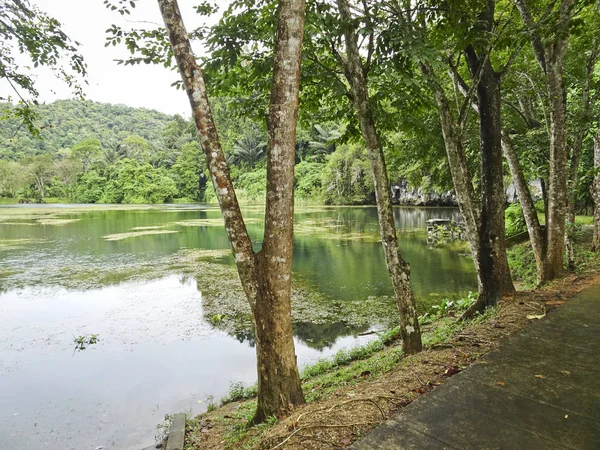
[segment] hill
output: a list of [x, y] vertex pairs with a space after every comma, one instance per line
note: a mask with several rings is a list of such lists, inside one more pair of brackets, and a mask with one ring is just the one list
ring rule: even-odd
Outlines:
[[[40, 117], [38, 124], [41, 130], [41, 139], [30, 136], [24, 129], [17, 130], [20, 124], [17, 120], [8, 120], [0, 122], [0, 159], [18, 160], [24, 157], [42, 154], [55, 154], [64, 149], [70, 148], [82, 140], [92, 138], [99, 139], [103, 145], [120, 141], [128, 136], [135, 135], [143, 137], [153, 147], [157, 147], [162, 138], [162, 132], [167, 124], [176, 118], [154, 110], [87, 101], [69, 100], [60, 100], [52, 103], [39, 105], [36, 110]], [[4, 104], [3, 109], [11, 106]]]

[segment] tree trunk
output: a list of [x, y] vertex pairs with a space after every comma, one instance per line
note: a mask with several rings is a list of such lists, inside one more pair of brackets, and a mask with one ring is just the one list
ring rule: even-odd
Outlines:
[[590, 187], [591, 194], [594, 204], [594, 229], [592, 246], [592, 250], [597, 252], [600, 251], [600, 171], [600, 146], [600, 127], [594, 137], [594, 167], [596, 174]]
[[[469, 244], [474, 262], [479, 260], [479, 248], [480, 206], [472, 182], [472, 177], [470, 173], [464, 148], [453, 118], [449, 102], [444, 89], [435, 78], [433, 68], [422, 62], [421, 67], [422, 72], [431, 83], [438, 106], [443, 137], [454, 188], [461, 214], [464, 220]], [[481, 279], [479, 275], [479, 266], [475, 263], [477, 272], [479, 289], [481, 291]]]
[[279, 4], [279, 16], [275, 47], [275, 61], [268, 119], [267, 191], [266, 200], [265, 226], [263, 246], [259, 256], [262, 295], [257, 299], [254, 312], [256, 327], [259, 393], [264, 388], [258, 399], [257, 409], [253, 422], [260, 423], [272, 415], [279, 415], [293, 406], [304, 403], [303, 395], [296, 360], [291, 321], [291, 283], [293, 240], [294, 198], [294, 171], [301, 60], [305, 10], [304, 0], [281, 0]]
[[567, 267], [569, 271], [575, 271], [575, 247], [574, 239], [577, 192], [579, 163], [583, 145], [584, 133], [582, 129], [576, 135], [572, 150], [570, 164], [568, 173], [567, 192], [568, 191], [566, 209], [567, 213], [566, 220], [566, 230], [564, 236]]
[[[568, 156], [566, 122], [567, 118], [566, 105], [566, 93], [562, 71], [563, 57], [557, 54], [548, 61], [547, 89], [550, 102], [550, 153], [548, 199], [548, 221], [546, 225], [547, 243], [548, 277], [554, 279], [561, 275], [564, 269], [564, 260], [565, 248], [564, 243], [567, 197], [567, 160]], [[566, 50], [566, 40], [563, 44]], [[560, 53], [564, 54], [564, 50]]]
[[559, 4], [559, 20], [554, 28], [555, 36], [553, 40], [546, 39], [545, 48], [538, 28], [524, 0], [517, 0], [516, 4], [530, 38], [535, 56], [546, 78], [546, 84], [550, 114], [550, 154], [547, 213], [546, 221], [547, 269], [547, 279], [553, 279], [561, 275], [564, 269], [565, 235], [565, 226], [567, 202], [567, 133], [566, 90], [563, 78], [563, 66], [569, 35], [569, 27], [571, 20], [571, 12], [576, 0], [561, 0]]
[[469, 317], [476, 312], [495, 305], [500, 297], [515, 292], [511, 279], [505, 245], [505, 199], [502, 167], [500, 77], [494, 72], [488, 57], [476, 55], [475, 51], [470, 45], [465, 51], [473, 80], [477, 80], [478, 74], [477, 91], [480, 125], [481, 171], [482, 196], [480, 231], [479, 235], [480, 249], [478, 263], [482, 287], [477, 300], [466, 313], [464, 317]]
[[225, 224], [225, 228], [234, 255], [239, 276], [253, 313], [257, 340], [258, 404], [254, 422], [273, 416], [281, 416], [295, 405], [304, 403], [296, 361], [292, 334], [290, 297], [293, 211], [293, 161], [298, 98], [300, 60], [304, 19], [304, 0], [281, 0], [279, 8], [279, 21], [276, 39], [275, 64], [269, 120], [269, 149], [267, 195], [267, 210], [265, 218], [265, 237], [262, 251], [258, 255], [254, 253], [241, 213], [209, 105], [203, 76], [193, 54], [179, 8], [176, 0], [158, 0], [161, 12], [189, 101]]
[[345, 70], [347, 79], [351, 87], [352, 95], [360, 123], [361, 130], [367, 149], [374, 181], [381, 237], [387, 265], [394, 290], [400, 315], [400, 329], [403, 342], [403, 350], [405, 354], [417, 353], [423, 348], [414, 297], [410, 283], [410, 266], [402, 257], [399, 251], [390, 193], [390, 188], [382, 146], [378, 135], [369, 101], [366, 77], [358, 47], [356, 32], [352, 25], [352, 18], [349, 4], [347, 0], [336, 0], [344, 30], [347, 58]]
[[546, 179], [542, 177], [542, 178], [539, 179], [540, 183], [540, 185], [544, 207], [544, 221], [546, 225], [548, 222], [548, 196], [547, 183]]
[[526, 180], [518, 160], [518, 156], [510, 138], [507, 133], [503, 129], [502, 136], [502, 146], [515, 186], [516, 191], [520, 201], [536, 262], [538, 285], [547, 280], [546, 258], [545, 237], [542, 231], [536, 209]]
[[[592, 102], [590, 98], [590, 91], [599, 49], [600, 40], [597, 36], [594, 40], [592, 48], [586, 62], [586, 76], [581, 96], [581, 114], [577, 121], [578, 125], [574, 140], [572, 147], [569, 170], [567, 205], [567, 231], [565, 234], [565, 240], [567, 267], [569, 271], [575, 271], [575, 251], [574, 238], [573, 234], [575, 223], [577, 192], [580, 159], [583, 147], [583, 142], [587, 130], [591, 123], [591, 110]], [[600, 8], [600, 2], [598, 2], [596, 7]]]
[[37, 182], [38, 189], [40, 194], [40, 200], [42, 200], [43, 202], [45, 195], [45, 184], [43, 179], [38, 179]]

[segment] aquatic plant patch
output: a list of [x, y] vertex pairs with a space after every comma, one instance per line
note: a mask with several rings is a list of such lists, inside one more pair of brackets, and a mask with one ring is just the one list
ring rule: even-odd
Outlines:
[[[192, 219], [174, 222], [171, 223], [173, 224], [186, 227], [207, 227], [211, 226], [224, 227], [224, 222], [222, 216], [218, 218], [204, 219]], [[248, 217], [250, 218], [244, 218], [244, 222], [247, 224], [263, 223], [261, 219]]]
[[105, 235], [104, 239], [108, 241], [118, 241], [126, 239], [144, 236], [151, 235], [168, 234], [179, 233], [175, 230], [146, 230], [144, 231], [139, 231], [120, 233]]
[[38, 219], [37, 222], [38, 223], [42, 225], [59, 226], [65, 225], [77, 222], [81, 220], [82, 219], [74, 218], [69, 219], [51, 218], [47, 218], [45, 219]]

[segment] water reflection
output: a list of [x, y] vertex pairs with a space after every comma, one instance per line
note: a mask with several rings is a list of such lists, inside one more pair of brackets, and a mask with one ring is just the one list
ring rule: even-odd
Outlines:
[[[196, 277], [163, 267], [179, 257], [181, 249], [229, 249], [223, 226], [189, 226], [188, 220], [218, 220], [220, 211], [203, 205], [123, 209], [93, 209], [81, 207], [77, 212], [57, 206], [27, 205], [11, 209], [11, 217], [0, 209], [0, 243], [13, 243], [0, 249], [0, 395], [0, 442], [21, 442], [24, 448], [35, 450], [48, 448], [77, 449], [104, 446], [105, 450], [138, 448], [152, 443], [153, 429], [166, 413], [203, 409], [205, 395], [224, 396], [231, 382], [253, 383], [255, 376], [254, 336], [247, 316], [245, 325], [229, 335], [211, 325], [202, 294], [197, 288]], [[350, 327], [343, 304], [369, 303], [371, 297], [390, 296], [392, 292], [381, 245], [377, 240], [378, 226], [376, 208], [315, 208], [297, 209], [293, 276], [336, 308], [326, 323], [298, 321], [293, 325], [299, 365], [375, 338], [357, 336], [376, 321]], [[405, 258], [411, 263], [413, 285], [421, 310], [441, 296], [458, 296], [476, 287], [472, 261], [446, 248], [427, 248], [425, 230], [429, 218], [459, 219], [457, 209], [419, 208], [397, 208], [393, 211], [400, 230], [400, 247]], [[130, 232], [139, 227], [167, 229], [176, 233], [133, 237], [117, 241], [104, 240], [105, 235]], [[73, 336], [97, 333], [101, 342], [82, 353], [73, 354]], [[43, 225], [37, 220], [57, 211], [77, 221], [60, 226]], [[259, 220], [247, 226], [258, 249], [263, 230]], [[157, 280], [144, 279], [143, 273], [165, 271], [174, 274]], [[263, 209], [251, 207], [245, 211], [246, 217], [261, 219]], [[221, 264], [234, 264], [230, 256], [223, 258]], [[394, 312], [393, 298], [387, 298], [389, 309]]]
[[[231, 382], [253, 383], [255, 379], [255, 354], [250, 336], [244, 336], [241, 341], [216, 330], [202, 320], [202, 301], [194, 279], [171, 276], [150, 282], [129, 282], [105, 288], [79, 291], [61, 289], [31, 288], [16, 290], [0, 295], [0, 383], [0, 443], [19, 442], [18, 448], [33, 450], [49, 449], [78, 450], [103, 446], [107, 450], [139, 449], [153, 443], [154, 429], [165, 414], [186, 411], [201, 412], [205, 406], [208, 394], [218, 399], [226, 393]], [[302, 339], [295, 339], [298, 359], [300, 366], [343, 348], [367, 342], [371, 337], [327, 337], [327, 344], [305, 344]], [[93, 332], [99, 335], [99, 342], [84, 352], [73, 353], [72, 337]], [[320, 329], [300, 326], [297, 333], [319, 336]], [[324, 326], [325, 334], [333, 336]], [[343, 326], [336, 331], [344, 332]]]

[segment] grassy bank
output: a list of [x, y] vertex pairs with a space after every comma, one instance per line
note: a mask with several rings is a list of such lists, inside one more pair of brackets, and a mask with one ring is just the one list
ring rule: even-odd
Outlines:
[[[461, 322], [456, 319], [473, 301], [473, 297], [455, 301], [443, 301], [421, 318], [425, 349], [421, 354], [408, 356], [403, 355], [396, 330], [379, 333], [376, 338], [365, 346], [343, 350], [302, 369], [302, 384], [307, 404], [295, 410], [289, 417], [272, 419], [257, 427], [249, 428], [245, 425], [254, 413], [256, 388], [233, 384], [228, 395], [219, 402], [210, 399], [208, 412], [187, 420], [185, 450], [214, 449], [309, 449], [344, 448], [399, 410], [498, 346], [501, 341], [561, 304], [568, 298], [596, 281], [600, 262], [598, 256], [590, 251], [590, 234], [585, 229], [577, 241], [577, 272], [536, 290], [521, 290], [513, 297], [503, 299], [496, 308], [468, 322]], [[528, 244], [521, 244], [510, 249], [511, 268], [519, 287], [531, 286], [535, 279], [535, 266]]]

